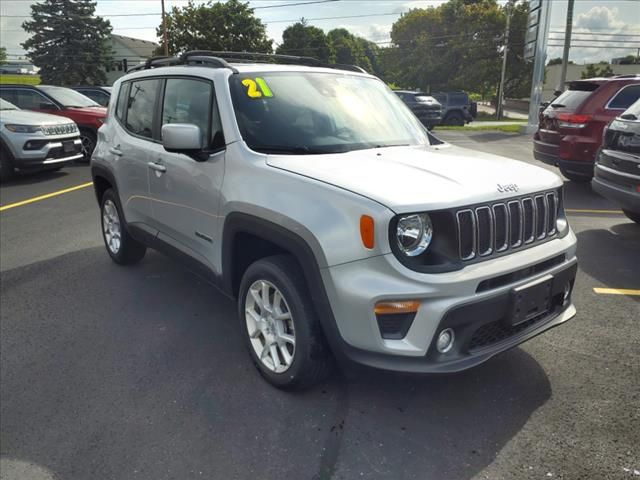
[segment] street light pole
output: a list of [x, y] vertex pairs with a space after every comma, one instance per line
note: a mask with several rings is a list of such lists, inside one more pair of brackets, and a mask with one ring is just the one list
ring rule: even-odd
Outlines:
[[164, 54], [165, 56], [169, 56], [168, 42], [167, 31], [166, 21], [165, 4], [165, 0], [161, 0], [162, 21], [163, 35], [163, 40]]
[[497, 120], [501, 120], [503, 109], [504, 91], [504, 87], [506, 72], [508, 49], [510, 31], [511, 9], [512, 5], [510, 1], [507, 5], [507, 14], [506, 25], [505, 38], [503, 50], [503, 58], [502, 69], [496, 108], [496, 116]]
[[572, 32], [572, 25], [574, 5], [574, 0], [569, 0], [567, 7], [567, 13], [565, 35], [563, 53], [561, 74], [560, 83], [558, 90], [563, 93], [565, 87], [567, 70], [568, 64], [568, 58], [571, 40]]

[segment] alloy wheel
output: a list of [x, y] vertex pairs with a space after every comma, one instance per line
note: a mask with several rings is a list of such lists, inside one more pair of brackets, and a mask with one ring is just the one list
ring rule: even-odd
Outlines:
[[245, 316], [247, 329], [253, 349], [262, 364], [271, 371], [278, 373], [282, 373], [288, 370], [294, 360], [296, 339], [293, 317], [286, 300], [280, 290], [271, 282], [264, 280], [257, 280], [250, 286], [245, 301]]
[[103, 209], [102, 220], [103, 232], [106, 244], [112, 254], [117, 255], [121, 246], [121, 225], [117, 209], [113, 201], [108, 199], [104, 202]]

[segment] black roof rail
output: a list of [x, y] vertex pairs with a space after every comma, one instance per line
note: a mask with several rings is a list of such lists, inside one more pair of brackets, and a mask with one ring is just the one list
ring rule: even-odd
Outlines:
[[239, 72], [228, 62], [244, 63], [278, 63], [322, 67], [364, 73], [368, 73], [364, 69], [356, 65], [338, 64], [329, 64], [312, 57], [246, 52], [196, 50], [186, 52], [178, 57], [157, 56], [147, 59], [145, 63], [134, 67], [127, 71], [131, 72], [173, 65], [201, 65], [216, 68], [228, 68], [235, 73]]

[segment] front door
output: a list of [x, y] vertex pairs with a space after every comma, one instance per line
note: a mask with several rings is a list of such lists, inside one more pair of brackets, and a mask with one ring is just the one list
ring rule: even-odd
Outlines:
[[150, 191], [154, 221], [159, 232], [159, 238], [206, 264], [215, 272], [214, 249], [219, 249], [218, 224], [218, 209], [225, 165], [224, 143], [213, 83], [207, 80], [184, 77], [166, 78], [161, 114], [161, 125], [173, 123], [194, 124], [200, 127], [205, 147], [210, 153], [206, 160], [196, 159], [184, 154], [166, 152], [160, 143], [156, 143], [148, 167]]

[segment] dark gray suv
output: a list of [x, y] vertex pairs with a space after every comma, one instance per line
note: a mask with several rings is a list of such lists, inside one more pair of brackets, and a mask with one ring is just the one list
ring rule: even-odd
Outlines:
[[453, 92], [438, 92], [431, 94], [442, 106], [442, 124], [453, 126], [464, 126], [465, 123], [470, 123], [477, 115], [477, 103], [471, 100], [466, 92], [459, 91]]

